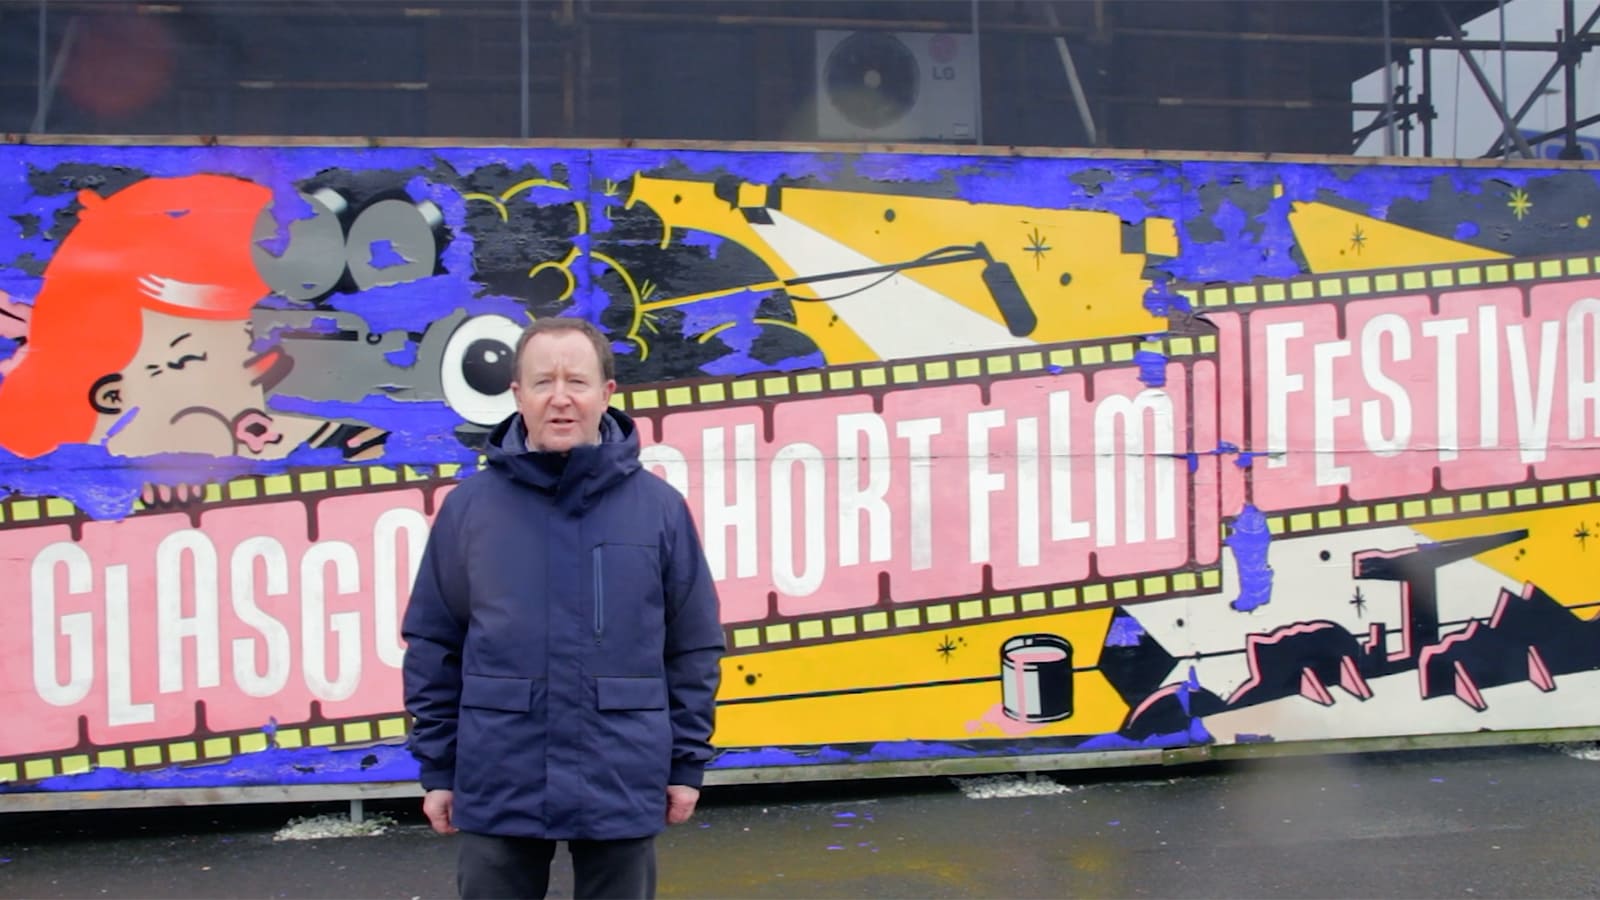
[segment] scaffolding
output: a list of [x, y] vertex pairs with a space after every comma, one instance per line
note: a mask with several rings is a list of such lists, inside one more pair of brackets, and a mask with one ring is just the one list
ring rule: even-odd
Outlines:
[[[1562, 138], [1561, 159], [1580, 159], [1579, 130], [1600, 121], [1600, 116], [1579, 117], [1577, 68], [1595, 41], [1600, 9], [1577, 22], [1575, 0], [1562, 0], [1563, 23], [1550, 40], [1468, 39], [1460, 26], [1470, 18], [1498, 9], [1503, 17], [1506, 0], [1382, 0], [1381, 4], [1336, 0], [1292, 6], [1327, 13], [1300, 30], [1254, 30], [1229, 27], [1229, 16], [1259, 4], [1244, 2], [1192, 5], [1185, 25], [1150, 25], [1152, 4], [1131, 0], [992, 0], [945, 3], [905, 0], [870, 3], [756, 3], [716, 0], [659, 4], [612, 0], [458, 0], [454, 2], [330, 2], [323, 0], [133, 3], [140, 16], [270, 20], [291, 16], [330, 17], [359, 26], [378, 20], [482, 20], [517, 43], [518, 137], [535, 138], [535, 94], [559, 96], [557, 137], [597, 137], [594, 114], [596, 81], [616, 76], [599, 71], [594, 42], [597, 31], [690, 29], [700, 32], [814, 31], [822, 29], [971, 34], [980, 41], [990, 36], [1026, 36], [1050, 41], [1067, 88], [1059, 98], [1086, 146], [1127, 148], [1110, 122], [1116, 111], [1137, 108], [1216, 111], [1217, 116], [1254, 111], [1373, 116], [1349, 131], [1350, 152], [1381, 131], [1385, 156], [1435, 155], [1432, 63], [1438, 54], [1457, 54], [1498, 117], [1501, 134], [1482, 156], [1534, 156], [1537, 143]], [[1262, 87], [1220, 96], [1216, 92], [1119, 89], [1118, 68], [1140, 64], [1118, 50], [1136, 42], [1167, 41], [1234, 54], [1265, 47], [1342, 48], [1350, 54], [1353, 75], [1383, 70], [1383, 100], [1374, 103], [1327, 96], [1282, 96]], [[0, 0], [0, 16], [35, 11], [37, 48], [36, 92], [29, 131], [42, 134], [52, 131], [52, 111], [64, 64], [72, 55], [78, 17], [106, 8], [89, 0]], [[1473, 55], [1478, 52], [1548, 55], [1552, 60], [1536, 88], [1512, 108], [1502, 64], [1498, 83]], [[426, 77], [352, 81], [239, 79], [240, 90], [353, 89], [416, 94], [437, 86]], [[1563, 77], [1564, 116], [1560, 127], [1528, 138], [1520, 125], [1558, 75]], [[534, 72], [534, 60], [559, 59], [559, 71]], [[1195, 19], [1201, 6], [1217, 9], [1214, 20]], [[1420, 52], [1420, 76], [1414, 75], [1413, 51]], [[979, 102], [979, 122], [985, 119], [987, 98]]]

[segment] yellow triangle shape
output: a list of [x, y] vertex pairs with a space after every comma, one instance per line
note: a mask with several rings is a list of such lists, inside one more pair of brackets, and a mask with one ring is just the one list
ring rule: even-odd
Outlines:
[[1509, 255], [1397, 225], [1321, 203], [1296, 203], [1288, 218], [1297, 242], [1312, 273], [1325, 273], [1406, 267], [1505, 258]]

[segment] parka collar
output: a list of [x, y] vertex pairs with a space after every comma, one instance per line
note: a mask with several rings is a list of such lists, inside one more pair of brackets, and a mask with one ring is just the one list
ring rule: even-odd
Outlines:
[[487, 464], [500, 470], [513, 480], [553, 496], [558, 506], [569, 513], [579, 514], [591, 505], [592, 499], [640, 469], [639, 454], [640, 446], [636, 424], [625, 413], [609, 407], [601, 420], [601, 443], [575, 447], [566, 453], [527, 450], [527, 429], [519, 413], [513, 413], [490, 432], [486, 449]]

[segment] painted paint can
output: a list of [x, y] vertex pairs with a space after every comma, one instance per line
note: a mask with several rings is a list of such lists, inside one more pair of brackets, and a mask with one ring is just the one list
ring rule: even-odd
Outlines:
[[1030, 634], [1015, 636], [1005, 641], [1001, 648], [1002, 704], [1005, 715], [1014, 720], [1037, 723], [1056, 721], [1070, 717], [1073, 712], [1074, 679], [1071, 644], [1064, 638], [1051, 634]]

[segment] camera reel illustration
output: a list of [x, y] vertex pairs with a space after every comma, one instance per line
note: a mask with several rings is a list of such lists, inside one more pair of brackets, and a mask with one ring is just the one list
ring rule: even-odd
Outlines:
[[[430, 201], [415, 202], [398, 189], [383, 189], [357, 204], [344, 191], [323, 187], [298, 193], [291, 199], [278, 198], [257, 217], [252, 236], [252, 256], [259, 274], [275, 294], [296, 304], [289, 308], [259, 307], [252, 312], [252, 331], [259, 352], [273, 354], [272, 366], [258, 378], [268, 395], [355, 405], [363, 402], [377, 384], [379, 392], [395, 399], [436, 399], [437, 386], [401, 383], [412, 346], [425, 334], [403, 330], [373, 331], [361, 315], [328, 308], [323, 301], [335, 293], [355, 293], [424, 279], [442, 273], [440, 258], [450, 238], [440, 208]], [[331, 418], [353, 425], [365, 425], [358, 413]], [[299, 207], [278, 211], [279, 202]], [[278, 212], [288, 221], [280, 227]]]
[[[437, 394], [432, 399], [442, 399], [466, 421], [456, 431], [466, 443], [476, 444], [488, 430], [515, 410], [509, 387], [514, 375], [514, 347], [525, 324], [497, 314], [469, 316], [459, 312], [433, 323], [421, 339], [415, 367], [420, 375], [437, 371]], [[883, 276], [878, 280], [848, 293], [859, 293], [905, 270], [970, 262], [983, 262], [982, 280], [1012, 335], [1025, 337], [1037, 327], [1037, 317], [1007, 263], [995, 260], [983, 244], [944, 247], [912, 260], [850, 270], [809, 275], [766, 283], [741, 285], [687, 296], [654, 300], [644, 304], [650, 310], [699, 302], [743, 291], [782, 289], [873, 275]], [[847, 295], [789, 298], [793, 302], [827, 302]]]
[[[395, 401], [444, 402], [465, 421], [456, 428], [456, 437], [468, 446], [478, 446], [491, 428], [515, 409], [509, 388], [513, 376], [513, 350], [525, 324], [499, 314], [470, 315], [459, 310], [430, 324], [425, 332], [373, 331], [359, 314], [328, 310], [290, 310], [263, 308], [252, 313], [252, 326], [259, 342], [281, 350], [267, 386], [268, 394], [357, 407], [375, 393]], [[351, 424], [365, 424], [356, 417], [338, 417]]]
[[384, 190], [357, 207], [344, 192], [326, 187], [296, 195], [303, 208], [289, 213], [300, 213], [282, 229], [273, 211], [277, 200], [259, 215], [252, 237], [252, 253], [258, 272], [275, 293], [295, 302], [314, 303], [335, 292], [354, 293], [378, 287], [419, 280], [440, 273], [440, 256], [449, 240], [441, 209], [430, 201], [415, 202], [398, 189]]

